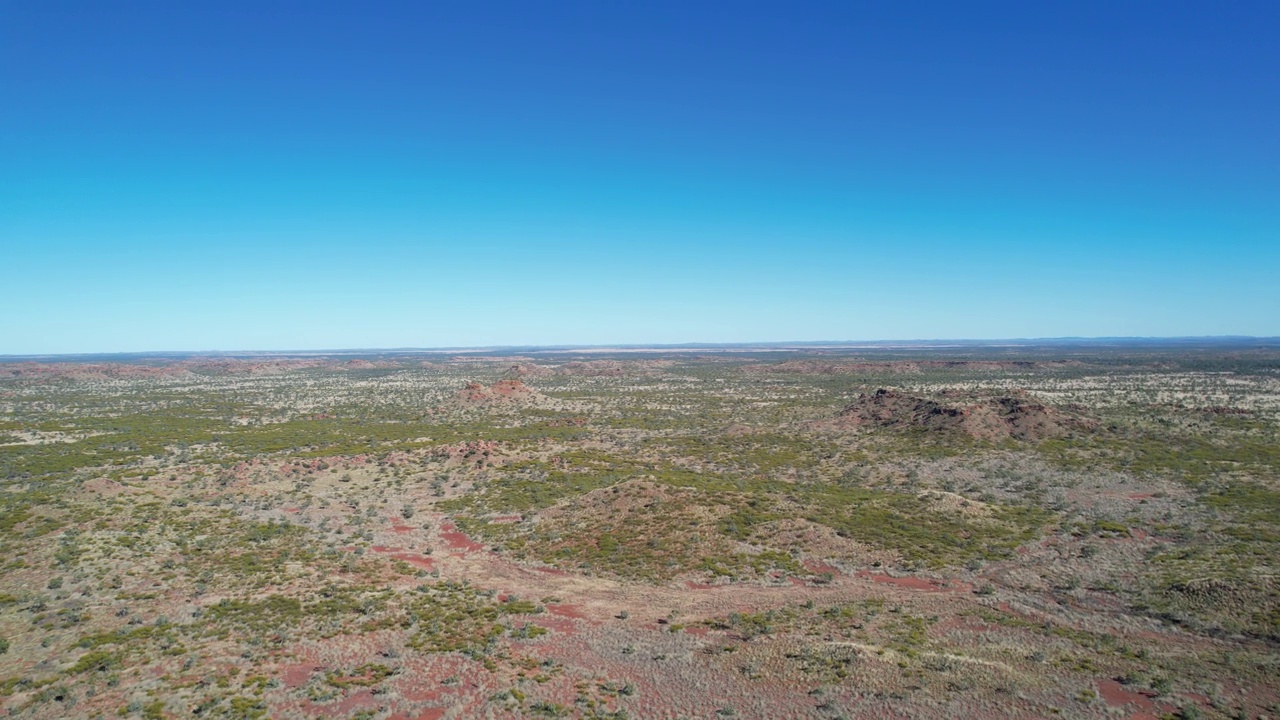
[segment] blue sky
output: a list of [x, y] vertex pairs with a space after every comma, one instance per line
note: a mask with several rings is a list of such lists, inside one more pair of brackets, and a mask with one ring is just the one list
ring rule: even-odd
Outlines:
[[1272, 2], [870, 3], [240, 3], [49, 2], [0, 4], [0, 353], [1145, 335], [1280, 334], [1280, 4]]

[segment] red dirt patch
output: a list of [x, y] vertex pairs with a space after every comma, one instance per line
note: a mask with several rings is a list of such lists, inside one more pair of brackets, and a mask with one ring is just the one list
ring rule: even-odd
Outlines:
[[835, 567], [819, 561], [813, 560], [807, 560], [802, 563], [805, 568], [811, 572], [819, 574], [824, 573], [830, 573], [834, 575], [842, 574], [839, 569]]
[[440, 537], [448, 544], [451, 549], [458, 550], [465, 552], [475, 552], [485, 549], [482, 544], [474, 542], [470, 538], [460, 531], [451, 523], [444, 523], [441, 527]]
[[576, 633], [578, 629], [577, 623], [572, 619], [564, 617], [548, 617], [544, 616], [538, 620], [536, 624], [550, 630], [564, 634], [569, 634]]
[[518, 380], [509, 379], [499, 381], [493, 384], [490, 389], [495, 395], [502, 396], [509, 396], [529, 394], [531, 391], [524, 383]]
[[402, 561], [419, 568], [428, 571], [436, 570], [434, 558], [427, 557], [413, 552], [406, 551], [402, 548], [398, 547], [380, 546], [372, 546], [371, 549], [374, 552], [387, 555], [393, 559]]
[[1128, 705], [1133, 705], [1137, 710], [1130, 718], [1157, 718], [1163, 709], [1152, 700], [1153, 694], [1137, 691], [1130, 691], [1118, 682], [1112, 679], [1098, 680], [1099, 693], [1107, 704], [1116, 707]]
[[435, 569], [435, 564], [432, 558], [422, 556], [410, 553], [398, 553], [391, 555], [391, 557], [427, 571], [431, 571]]
[[547, 604], [545, 607], [549, 613], [557, 616], [576, 619], [585, 619], [586, 616], [581, 609], [577, 606], [569, 604]]
[[311, 663], [302, 663], [282, 667], [278, 672], [284, 685], [290, 688], [295, 688], [300, 687], [306, 684], [313, 673], [318, 670], [318, 666]]
[[972, 589], [967, 583], [955, 583], [915, 577], [894, 577], [882, 574], [874, 574], [864, 569], [855, 574], [861, 578], [868, 578], [877, 583], [888, 584], [909, 589], [930, 592], [962, 592]]

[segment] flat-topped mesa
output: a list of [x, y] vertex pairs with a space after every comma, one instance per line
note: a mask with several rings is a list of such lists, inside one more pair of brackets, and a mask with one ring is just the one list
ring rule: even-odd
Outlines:
[[983, 440], [1013, 439], [1035, 441], [1096, 429], [1097, 421], [1047, 406], [1024, 392], [1015, 390], [993, 395], [945, 391], [934, 397], [916, 396], [896, 390], [882, 388], [872, 393], [865, 393], [836, 415], [835, 424], [847, 426], [867, 426], [947, 433], [959, 433]]

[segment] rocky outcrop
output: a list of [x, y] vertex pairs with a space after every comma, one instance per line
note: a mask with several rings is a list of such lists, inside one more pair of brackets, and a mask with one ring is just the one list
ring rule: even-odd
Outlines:
[[955, 392], [944, 392], [932, 397], [913, 395], [896, 390], [882, 388], [872, 393], [865, 393], [839, 413], [835, 420], [835, 425], [849, 427], [864, 426], [958, 434], [989, 441], [1008, 439], [1031, 441], [1063, 436], [1096, 428], [1098, 422], [1078, 414], [1047, 406], [1023, 392], [989, 395]]
[[455, 393], [455, 399], [463, 405], [478, 406], [528, 403], [544, 397], [529, 388], [521, 380], [507, 379], [496, 382], [489, 386], [476, 382], [469, 382], [461, 389]]
[[546, 377], [554, 374], [554, 371], [550, 368], [532, 363], [515, 363], [508, 368], [505, 374], [508, 378], [529, 378]]
[[555, 373], [558, 375], [588, 377], [619, 377], [626, 374], [626, 367], [623, 362], [610, 360], [597, 360], [593, 361], [577, 361], [566, 363], [555, 368]]

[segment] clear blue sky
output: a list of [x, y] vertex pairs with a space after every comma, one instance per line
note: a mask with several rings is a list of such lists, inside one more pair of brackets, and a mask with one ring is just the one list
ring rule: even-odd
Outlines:
[[1280, 333], [1280, 2], [857, 3], [519, 2], [0, 2], [0, 353], [741, 341]]

